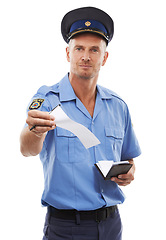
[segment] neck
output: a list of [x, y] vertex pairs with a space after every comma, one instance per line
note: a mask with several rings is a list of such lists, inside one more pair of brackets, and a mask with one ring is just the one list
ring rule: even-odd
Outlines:
[[92, 117], [93, 117], [94, 108], [95, 108], [96, 95], [97, 91], [96, 88], [97, 82], [97, 78], [94, 78], [86, 79], [78, 77], [71, 73], [70, 72], [69, 79], [71, 84], [73, 88], [76, 95], [80, 100], [86, 108]]
[[81, 78], [71, 73], [70, 72], [69, 79], [71, 84], [77, 97], [84, 103], [85, 101], [87, 104], [89, 103], [93, 100], [95, 101], [96, 96], [96, 92], [97, 78], [92, 78], [88, 79], [84, 78]]

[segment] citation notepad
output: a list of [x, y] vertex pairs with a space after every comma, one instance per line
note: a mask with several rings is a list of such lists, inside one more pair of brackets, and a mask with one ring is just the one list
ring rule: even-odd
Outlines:
[[116, 162], [107, 160], [102, 160], [104, 161], [100, 161], [95, 164], [95, 165], [104, 178], [106, 180], [107, 180], [113, 177], [118, 177], [118, 175], [122, 174], [126, 174], [130, 169], [132, 166], [132, 164], [131, 164], [127, 161]]

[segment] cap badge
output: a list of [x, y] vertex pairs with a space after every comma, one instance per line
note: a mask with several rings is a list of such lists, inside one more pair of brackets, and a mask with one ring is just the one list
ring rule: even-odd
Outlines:
[[88, 28], [91, 24], [91, 22], [87, 21], [86, 23], [85, 21], [85, 24]]

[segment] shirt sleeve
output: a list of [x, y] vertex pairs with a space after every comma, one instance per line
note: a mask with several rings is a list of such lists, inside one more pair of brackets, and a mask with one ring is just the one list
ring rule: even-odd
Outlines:
[[38, 93], [34, 95], [29, 104], [27, 109], [27, 113], [30, 110], [37, 110], [49, 112], [51, 109], [50, 110], [50, 105], [47, 99], [44, 95], [40, 94], [38, 94]]
[[125, 133], [123, 143], [122, 149], [121, 160], [128, 160], [137, 157], [141, 154], [141, 150], [137, 139], [132, 125], [130, 114], [128, 109], [127, 107], [126, 116], [126, 122]]
[[[29, 111], [32, 110], [37, 110], [42, 111], [49, 112], [51, 111], [51, 107], [49, 102], [47, 98], [44, 94], [40, 93], [36, 93], [32, 98], [29, 104], [28, 105], [27, 109], [26, 110], [27, 115]], [[24, 128], [28, 126], [27, 122], [26, 124], [25, 122]]]

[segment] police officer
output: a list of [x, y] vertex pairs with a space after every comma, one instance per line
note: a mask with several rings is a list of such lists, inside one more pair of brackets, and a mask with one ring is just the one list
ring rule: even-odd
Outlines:
[[[129, 111], [125, 102], [115, 93], [97, 84], [100, 68], [105, 65], [108, 55], [106, 48], [113, 36], [114, 30], [114, 25], [113, 21], [109, 15], [101, 10], [93, 7], [85, 7], [68, 12], [64, 17], [61, 24], [62, 36], [68, 45], [66, 49], [67, 60], [70, 64], [70, 72], [58, 83], [50, 87], [42, 86], [37, 92], [33, 98], [28, 108], [28, 115], [25, 127], [21, 134], [20, 141], [21, 151], [24, 156], [34, 156], [39, 154], [43, 165], [44, 175], [44, 189], [41, 201], [44, 206], [48, 209], [45, 223], [43, 240], [62, 240], [66, 239], [87, 240], [120, 240], [122, 235], [122, 228], [121, 221], [117, 205], [123, 203], [125, 199], [124, 195], [119, 186], [125, 186], [131, 183], [134, 178], [135, 167], [133, 159], [140, 155], [141, 151], [132, 126]], [[55, 119], [49, 112], [59, 104], [68, 116], [72, 119], [88, 128], [100, 140], [101, 144], [86, 150], [79, 140], [75, 135], [68, 131], [55, 125]], [[104, 159], [118, 161], [129, 160], [133, 165], [129, 172], [118, 176], [106, 181], [98, 171], [94, 164], [100, 160]]]

